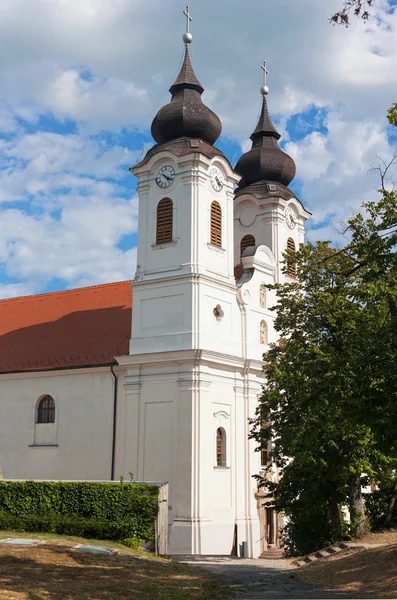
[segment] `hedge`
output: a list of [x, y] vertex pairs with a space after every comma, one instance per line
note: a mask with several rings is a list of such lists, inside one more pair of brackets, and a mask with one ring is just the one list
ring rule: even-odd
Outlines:
[[121, 541], [135, 547], [145, 540], [154, 540], [154, 524], [158, 510], [158, 501], [159, 487], [150, 485], [131, 483], [69, 482], [46, 482], [26, 481], [22, 482], [0, 481], [0, 529], [12, 529], [17, 531], [46, 532], [92, 538]]

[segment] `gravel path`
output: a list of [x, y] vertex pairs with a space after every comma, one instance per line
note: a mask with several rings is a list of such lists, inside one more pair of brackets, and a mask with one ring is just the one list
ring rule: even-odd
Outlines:
[[183, 557], [174, 557], [174, 560], [203, 568], [210, 571], [235, 586], [236, 592], [236, 600], [277, 599], [306, 599], [351, 598], [351, 596], [317, 588], [304, 583], [293, 573], [296, 569], [291, 560], [283, 559], [277, 560], [255, 559], [244, 559], [233, 557], [210, 556], [194, 557], [189, 556]]

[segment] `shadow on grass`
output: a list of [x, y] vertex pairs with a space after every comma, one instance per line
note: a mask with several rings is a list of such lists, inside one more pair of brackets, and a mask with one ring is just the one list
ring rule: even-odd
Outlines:
[[118, 600], [127, 599], [151, 600], [155, 598], [174, 600], [222, 600], [231, 597], [227, 587], [219, 582], [211, 574], [189, 567], [134, 558], [128, 555], [102, 556], [81, 553], [65, 547], [45, 545], [35, 548], [25, 548], [2, 549], [0, 556], [0, 599], [4, 600], [9, 598], [25, 600]]
[[387, 546], [369, 549], [342, 556], [335, 559], [316, 563], [302, 569], [299, 573], [304, 580], [313, 584], [334, 589], [341, 593], [349, 592], [352, 598], [397, 598], [397, 544]]

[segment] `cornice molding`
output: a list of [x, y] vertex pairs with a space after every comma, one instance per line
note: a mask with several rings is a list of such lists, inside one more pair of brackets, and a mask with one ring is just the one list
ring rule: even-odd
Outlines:
[[191, 363], [194, 367], [199, 363], [209, 365], [221, 366], [226, 370], [236, 370], [247, 371], [253, 374], [262, 374], [263, 363], [259, 360], [248, 359], [208, 350], [181, 350], [179, 351], [159, 352], [120, 356], [115, 358], [118, 364], [126, 368], [135, 366], [141, 364], [179, 364]]

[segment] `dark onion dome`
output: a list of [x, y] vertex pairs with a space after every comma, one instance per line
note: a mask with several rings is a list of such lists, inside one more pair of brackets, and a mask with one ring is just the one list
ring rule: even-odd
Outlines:
[[151, 132], [154, 139], [159, 145], [183, 137], [200, 139], [212, 145], [218, 138], [222, 129], [221, 123], [216, 114], [203, 104], [201, 97], [204, 89], [196, 77], [191, 63], [188, 44], [186, 44], [185, 56], [181, 70], [176, 80], [169, 90], [172, 95], [171, 102], [159, 110], [151, 126]]
[[295, 176], [296, 171], [296, 167], [292, 158], [280, 149], [278, 141], [281, 137], [271, 121], [268, 111], [266, 96], [268, 88], [264, 86], [261, 91], [263, 95], [263, 101], [261, 113], [258, 123], [254, 131], [250, 137], [252, 141], [252, 148], [247, 152], [241, 156], [234, 170], [243, 177], [239, 185], [239, 190], [247, 186], [261, 181], [274, 182], [280, 183], [284, 186], [288, 186]]

